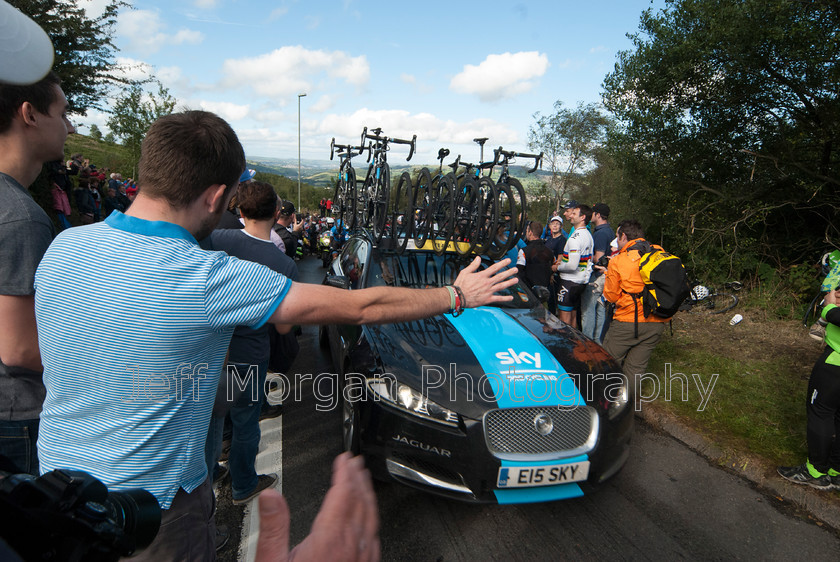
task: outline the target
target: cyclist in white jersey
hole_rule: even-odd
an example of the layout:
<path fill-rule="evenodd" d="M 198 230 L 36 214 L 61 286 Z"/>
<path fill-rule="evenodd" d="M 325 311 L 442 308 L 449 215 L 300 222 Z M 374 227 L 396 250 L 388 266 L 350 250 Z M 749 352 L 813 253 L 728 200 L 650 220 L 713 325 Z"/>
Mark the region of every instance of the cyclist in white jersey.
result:
<path fill-rule="evenodd" d="M 568 213 L 572 229 L 562 254 L 557 259 L 551 268 L 559 275 L 557 308 L 559 319 L 577 329 L 577 313 L 580 309 L 581 297 L 590 276 L 592 266 L 591 262 L 594 244 L 593 239 L 586 227 L 591 218 L 592 210 L 588 205 L 576 205 Z"/>

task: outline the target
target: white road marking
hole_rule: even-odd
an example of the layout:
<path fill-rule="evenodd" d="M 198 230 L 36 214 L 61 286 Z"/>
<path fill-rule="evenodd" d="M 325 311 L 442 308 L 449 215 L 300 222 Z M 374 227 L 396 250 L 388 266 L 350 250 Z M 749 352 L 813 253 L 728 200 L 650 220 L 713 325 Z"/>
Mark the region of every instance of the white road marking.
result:
<path fill-rule="evenodd" d="M 265 474 L 274 473 L 279 477 L 275 488 L 282 492 L 283 479 L 282 474 L 282 415 L 278 417 L 264 420 L 260 423 L 261 435 L 259 451 L 256 458 L 255 466 L 258 474 Z M 242 561 L 253 562 L 256 554 L 259 525 L 258 503 L 256 499 L 247 504 L 244 512 L 238 560 Z"/>

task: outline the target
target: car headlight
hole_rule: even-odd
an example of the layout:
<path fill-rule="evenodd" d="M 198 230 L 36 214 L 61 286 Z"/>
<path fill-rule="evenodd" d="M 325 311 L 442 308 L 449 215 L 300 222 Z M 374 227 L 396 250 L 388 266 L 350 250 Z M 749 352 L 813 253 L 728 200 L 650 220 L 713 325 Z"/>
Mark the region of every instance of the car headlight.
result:
<path fill-rule="evenodd" d="M 605 404 L 609 420 L 619 415 L 627 406 L 629 399 L 629 387 L 626 377 L 621 376 L 610 379 L 610 383 L 605 388 Z"/>
<path fill-rule="evenodd" d="M 387 377 L 375 377 L 367 379 L 367 386 L 373 392 L 375 396 L 404 411 L 425 419 L 453 427 L 458 427 L 458 415 L 453 411 L 443 407 L 409 386 Z"/>

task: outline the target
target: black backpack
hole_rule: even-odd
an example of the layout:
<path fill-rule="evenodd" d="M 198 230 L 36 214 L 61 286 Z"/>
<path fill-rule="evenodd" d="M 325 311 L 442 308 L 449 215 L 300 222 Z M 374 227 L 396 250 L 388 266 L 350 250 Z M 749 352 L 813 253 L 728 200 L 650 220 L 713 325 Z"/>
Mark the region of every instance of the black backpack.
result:
<path fill-rule="evenodd" d="M 660 318 L 669 319 L 674 316 L 690 293 L 690 286 L 684 266 L 678 257 L 665 251 L 660 247 L 651 244 L 645 240 L 641 240 L 629 248 L 639 252 L 641 258 L 639 262 L 639 271 L 645 286 L 641 293 L 633 294 L 634 302 L 638 307 L 638 299 L 642 301 L 643 313 L 645 317 L 652 315 Z M 637 338 L 638 308 L 635 315 L 636 331 Z"/>

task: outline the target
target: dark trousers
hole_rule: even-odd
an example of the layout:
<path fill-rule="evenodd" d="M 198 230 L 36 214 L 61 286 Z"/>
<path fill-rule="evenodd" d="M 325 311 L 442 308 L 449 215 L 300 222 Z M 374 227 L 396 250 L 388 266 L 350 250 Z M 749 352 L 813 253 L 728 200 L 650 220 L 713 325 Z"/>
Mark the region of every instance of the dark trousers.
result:
<path fill-rule="evenodd" d="M 0 454 L 13 463 L 19 472 L 23 472 L 37 476 L 39 475 L 39 465 L 37 451 L 37 442 L 39 426 L 39 418 L 27 420 L 8 420 L 0 421 Z"/>
<path fill-rule="evenodd" d="M 623 373 L 627 376 L 629 381 L 634 381 L 636 375 L 645 374 L 650 356 L 661 338 L 665 324 L 661 322 L 638 322 L 638 333 L 636 337 L 634 323 L 612 320 L 603 343 L 605 350 L 622 365 Z"/>
<path fill-rule="evenodd" d="M 807 400 L 807 434 L 808 460 L 819 472 L 826 473 L 830 467 L 840 472 L 840 366 L 829 364 L 825 361 L 833 350 L 827 346 L 825 351 L 813 368 L 809 381 Z"/>
<path fill-rule="evenodd" d="M 179 488 L 170 509 L 162 511 L 162 520 L 159 532 L 152 544 L 134 557 L 122 559 L 128 562 L 142 561 L 147 562 L 189 561 L 201 562 L 215 560 L 215 534 L 216 530 L 214 518 L 216 503 L 212 487 L 212 476 L 190 494 Z"/>

